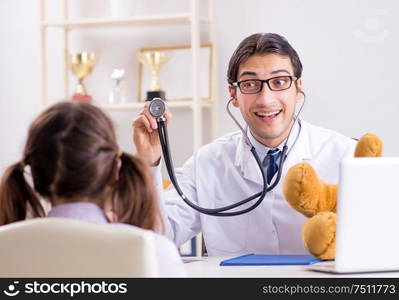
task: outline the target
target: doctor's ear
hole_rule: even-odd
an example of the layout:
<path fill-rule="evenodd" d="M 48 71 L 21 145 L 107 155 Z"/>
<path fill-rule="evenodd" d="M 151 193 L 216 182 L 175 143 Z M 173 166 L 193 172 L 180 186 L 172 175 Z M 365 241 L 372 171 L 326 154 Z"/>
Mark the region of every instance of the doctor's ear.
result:
<path fill-rule="evenodd" d="M 238 107 L 239 107 L 239 105 L 236 95 L 236 87 L 234 87 L 230 85 L 229 88 L 229 93 L 232 100 L 231 102 L 233 106 Z"/>
<path fill-rule="evenodd" d="M 304 96 L 303 87 L 302 79 L 300 78 L 295 82 L 297 90 L 297 94 L 296 101 L 299 102 L 302 100 Z"/>

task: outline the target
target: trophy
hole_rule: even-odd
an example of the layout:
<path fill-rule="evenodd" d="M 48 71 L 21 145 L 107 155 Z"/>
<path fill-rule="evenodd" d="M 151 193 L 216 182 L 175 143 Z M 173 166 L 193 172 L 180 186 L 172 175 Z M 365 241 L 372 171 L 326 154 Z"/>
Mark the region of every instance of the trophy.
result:
<path fill-rule="evenodd" d="M 165 92 L 161 90 L 158 73 L 160 69 L 167 61 L 171 57 L 165 52 L 152 51 L 150 52 L 145 52 L 139 53 L 139 60 L 142 64 L 147 65 L 150 70 L 151 74 L 151 84 L 150 89 L 147 93 L 146 101 L 151 101 L 154 97 L 158 97 L 164 100 L 166 100 L 165 96 Z"/>
<path fill-rule="evenodd" d="M 70 67 L 72 71 L 78 78 L 78 83 L 76 87 L 75 92 L 72 97 L 72 101 L 76 101 L 91 102 L 92 98 L 91 96 L 87 94 L 85 87 L 83 83 L 84 78 L 91 73 L 92 69 L 93 69 L 94 63 L 95 54 L 93 53 L 81 52 L 83 53 L 76 53 L 70 55 Z"/>
<path fill-rule="evenodd" d="M 125 70 L 123 69 L 114 69 L 111 75 L 111 78 L 114 79 L 114 84 L 112 89 L 109 94 L 109 103 L 112 104 L 125 103 L 126 101 L 126 97 L 125 92 L 122 86 L 121 85 L 121 81 L 124 79 L 125 75 Z"/>

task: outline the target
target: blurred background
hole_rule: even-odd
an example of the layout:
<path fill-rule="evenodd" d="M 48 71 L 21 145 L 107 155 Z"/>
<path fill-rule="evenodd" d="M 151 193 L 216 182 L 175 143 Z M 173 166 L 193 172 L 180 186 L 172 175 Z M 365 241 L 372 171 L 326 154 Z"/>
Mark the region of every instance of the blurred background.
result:
<path fill-rule="evenodd" d="M 274 32 L 285 36 L 297 51 L 304 65 L 303 80 L 308 99 L 303 112 L 304 119 L 316 125 L 329 128 L 352 137 L 358 137 L 367 132 L 373 132 L 384 140 L 384 156 L 399 156 L 399 143 L 397 136 L 399 103 L 396 73 L 399 68 L 399 2 L 394 0 L 342 0 L 334 1 L 300 0 L 275 1 L 267 0 L 217 0 L 208 2 L 213 6 L 214 21 L 211 25 L 200 25 L 201 42 L 208 42 L 209 31 L 211 26 L 216 53 L 214 85 L 216 93 L 214 99 L 217 103 L 216 118 L 212 119 L 211 109 L 203 109 L 202 144 L 210 142 L 213 138 L 238 129 L 225 112 L 225 105 L 228 100 L 226 72 L 229 59 L 239 42 L 248 35 L 258 32 Z M 44 107 L 42 102 L 39 15 L 39 1 L 25 0 L 0 0 L 1 71 L 0 90 L 0 134 L 1 140 L 0 171 L 13 162 L 20 160 L 28 126 L 32 120 Z M 125 69 L 125 77 L 121 84 L 126 93 L 126 101 L 131 104 L 137 102 L 139 72 L 136 52 L 143 47 L 174 46 L 190 43 L 190 26 L 186 24 L 164 24 L 147 26 L 92 27 L 69 31 L 69 52 L 87 51 L 96 53 L 97 57 L 93 71 L 84 81 L 88 91 L 92 96 L 95 104 L 104 105 L 108 104 L 108 95 L 114 84 L 111 74 L 114 69 Z M 49 104 L 64 99 L 62 68 L 64 57 L 62 45 L 62 28 L 52 27 L 46 31 L 46 49 L 48 96 Z M 190 78 L 190 59 L 184 51 L 179 54 L 175 51 L 159 73 L 162 87 L 170 97 L 189 96 L 192 82 Z M 192 110 L 186 108 L 172 108 L 174 116 L 169 132 L 175 166 L 179 166 L 194 152 L 193 140 Z M 68 14 L 70 19 L 107 19 L 115 17 L 110 0 L 69 0 Z M 133 16 L 185 13 L 190 11 L 191 0 L 133 0 Z M 131 134 L 131 124 L 138 112 L 137 107 L 126 109 L 110 109 L 105 111 L 115 121 L 120 145 L 125 151 L 134 152 Z M 206 53 L 200 55 L 200 94 L 206 94 L 209 87 L 209 66 Z M 49 20 L 61 20 L 61 0 L 46 1 L 45 18 Z M 199 1 L 200 15 L 207 14 L 208 1 Z M 76 84 L 76 77 L 69 72 L 70 94 Z M 144 73 L 141 87 L 145 91 L 148 87 Z M 211 130 L 212 120 L 216 120 L 215 131 Z"/>

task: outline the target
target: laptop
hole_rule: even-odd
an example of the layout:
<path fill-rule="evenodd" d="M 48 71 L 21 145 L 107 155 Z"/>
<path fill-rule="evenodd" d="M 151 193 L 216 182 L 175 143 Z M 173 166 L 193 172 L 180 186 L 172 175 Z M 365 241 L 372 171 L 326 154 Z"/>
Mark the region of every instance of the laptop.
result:
<path fill-rule="evenodd" d="M 342 160 L 340 168 L 340 181 L 338 189 L 337 211 L 336 246 L 336 256 L 335 261 L 329 261 L 315 264 L 306 268 L 310 270 L 338 273 L 351 273 L 393 271 L 399 271 L 399 157 L 381 157 L 379 158 L 350 158 Z"/>

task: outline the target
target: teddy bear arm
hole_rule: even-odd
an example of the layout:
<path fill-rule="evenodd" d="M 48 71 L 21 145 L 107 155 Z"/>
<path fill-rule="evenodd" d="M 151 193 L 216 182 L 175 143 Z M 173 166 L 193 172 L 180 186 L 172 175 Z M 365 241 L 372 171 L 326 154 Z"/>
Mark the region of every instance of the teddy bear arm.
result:
<path fill-rule="evenodd" d="M 336 212 L 337 195 L 338 185 L 336 184 L 327 184 L 323 183 L 322 186 L 322 191 L 320 194 L 320 199 L 318 202 L 318 207 L 317 211 L 320 212 L 326 212 L 324 211 L 332 212 Z"/>
<path fill-rule="evenodd" d="M 335 211 L 336 205 L 336 197 L 337 185 L 326 184 L 319 179 L 314 169 L 310 164 L 303 162 L 294 166 L 288 171 L 283 184 L 283 192 L 286 199 L 293 208 L 307 217 L 311 217 L 322 211 Z"/>

